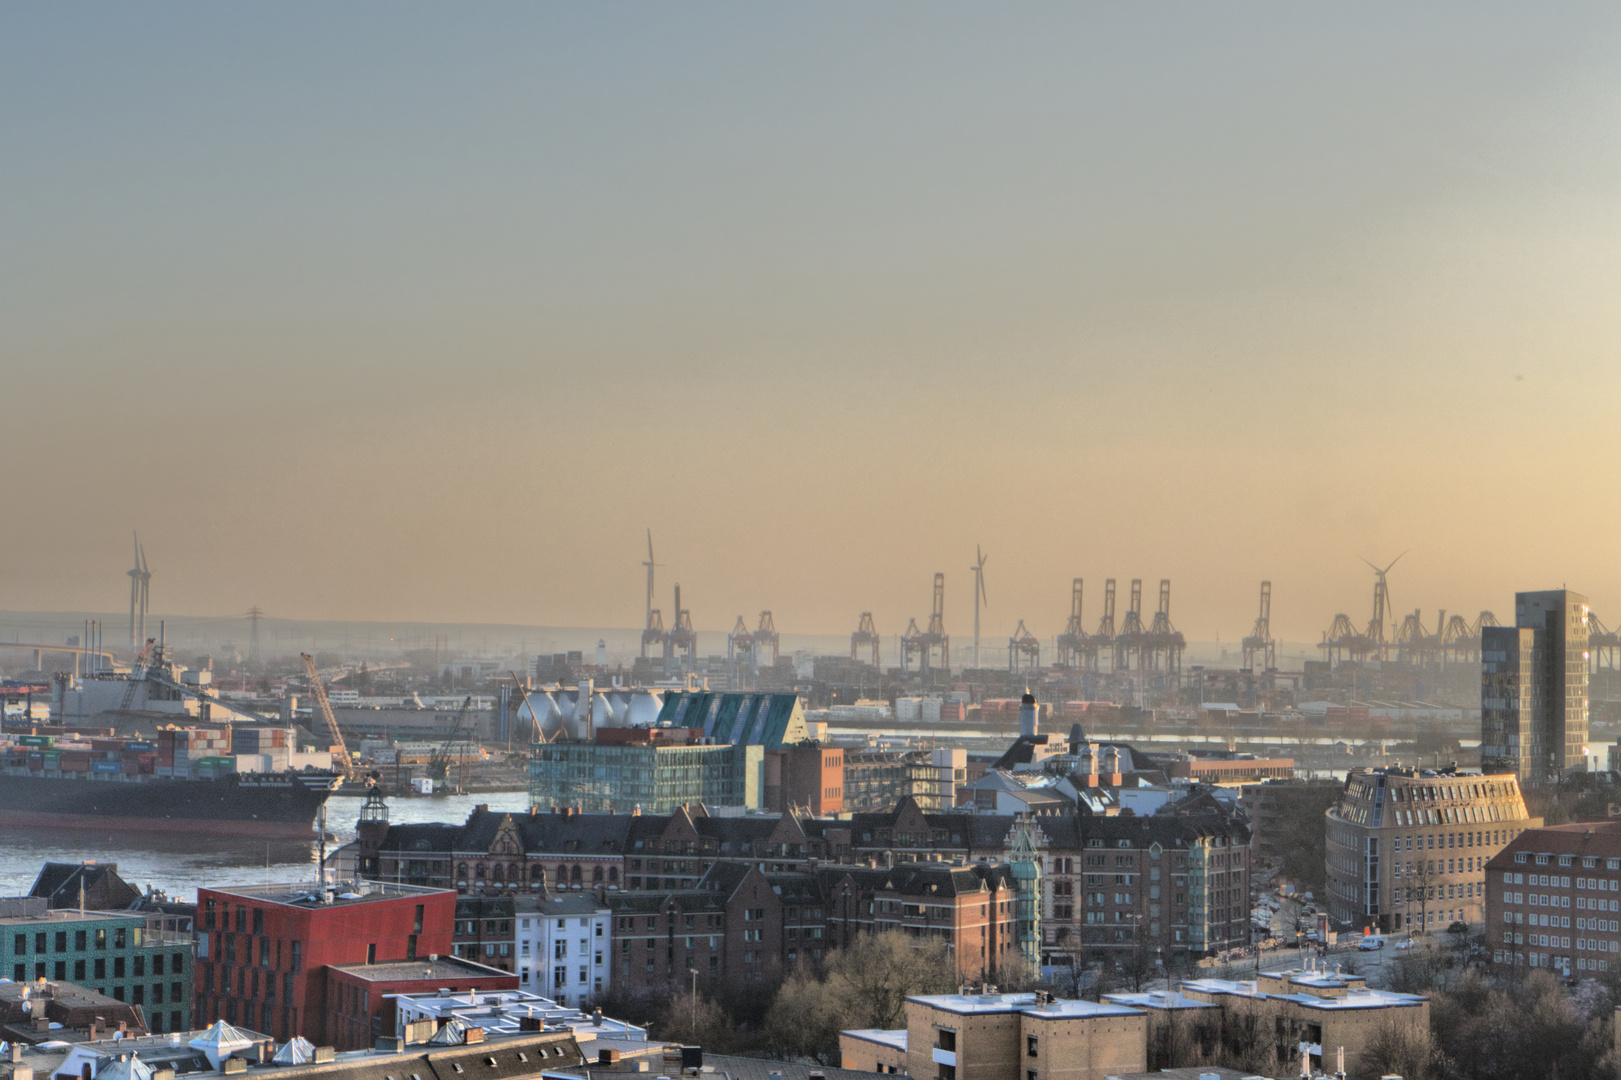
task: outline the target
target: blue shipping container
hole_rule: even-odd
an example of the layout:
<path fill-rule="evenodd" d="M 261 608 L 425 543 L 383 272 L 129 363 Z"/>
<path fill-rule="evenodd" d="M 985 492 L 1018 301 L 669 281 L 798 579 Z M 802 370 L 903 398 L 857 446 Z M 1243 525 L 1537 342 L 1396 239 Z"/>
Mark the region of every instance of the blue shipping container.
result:
<path fill-rule="evenodd" d="M 122 767 L 120 763 L 107 761 L 92 761 L 92 770 L 96 772 L 113 773 L 118 773 L 122 771 Z"/>
<path fill-rule="evenodd" d="M 126 743 L 126 749 L 130 751 L 149 752 L 156 750 L 156 744 L 149 741 L 143 741 L 131 740 Z"/>

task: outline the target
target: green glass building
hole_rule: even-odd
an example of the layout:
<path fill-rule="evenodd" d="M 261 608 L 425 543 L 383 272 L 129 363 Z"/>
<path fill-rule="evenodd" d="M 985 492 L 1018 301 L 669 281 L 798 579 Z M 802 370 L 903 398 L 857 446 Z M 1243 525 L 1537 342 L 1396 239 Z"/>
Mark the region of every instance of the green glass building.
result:
<path fill-rule="evenodd" d="M 144 914 L 55 909 L 38 914 L 0 918 L 0 975 L 19 983 L 42 978 L 75 984 L 141 1008 L 151 1032 L 164 1033 L 190 1030 L 191 1019 L 190 996 L 193 943 L 190 935 L 152 928 Z"/>

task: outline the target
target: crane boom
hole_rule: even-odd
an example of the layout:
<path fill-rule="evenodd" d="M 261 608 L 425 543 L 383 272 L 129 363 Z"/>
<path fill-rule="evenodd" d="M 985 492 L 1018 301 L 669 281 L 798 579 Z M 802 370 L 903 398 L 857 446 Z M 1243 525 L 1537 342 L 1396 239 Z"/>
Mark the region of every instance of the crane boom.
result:
<path fill-rule="evenodd" d="M 529 701 L 526 688 L 521 678 L 514 672 L 509 672 L 513 678 L 522 702 L 522 706 L 530 711 L 531 720 L 533 731 L 533 741 L 537 743 L 544 743 L 550 741 L 544 732 L 542 726 Z"/>
<path fill-rule="evenodd" d="M 427 768 L 429 778 L 440 781 L 447 779 L 451 752 L 462 735 L 464 722 L 474 699 L 469 694 L 465 699 L 456 716 L 452 728 L 443 743 L 431 756 Z"/>
<path fill-rule="evenodd" d="M 127 714 L 131 708 L 136 690 L 137 683 L 151 677 L 152 671 L 161 661 L 161 651 L 156 648 L 155 639 L 148 638 L 132 664 L 119 709 L 119 714 Z M 149 664 L 149 656 L 154 662 Z"/>
<path fill-rule="evenodd" d="M 312 655 L 301 653 L 311 691 L 315 697 L 318 711 L 321 715 L 337 757 L 335 763 L 340 771 L 347 776 L 353 773 L 353 762 L 334 714 L 324 685 L 318 673 Z"/>

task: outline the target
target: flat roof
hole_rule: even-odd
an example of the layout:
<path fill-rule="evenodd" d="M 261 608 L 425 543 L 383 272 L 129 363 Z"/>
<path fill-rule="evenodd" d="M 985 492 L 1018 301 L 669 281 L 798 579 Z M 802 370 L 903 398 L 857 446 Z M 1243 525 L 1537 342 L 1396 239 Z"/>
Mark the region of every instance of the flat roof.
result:
<path fill-rule="evenodd" d="M 250 886 L 202 887 L 199 891 L 308 909 L 353 905 L 405 898 L 447 894 L 455 896 L 454 890 L 373 881 L 346 882 L 327 887 L 332 894 L 331 903 L 323 903 L 319 886 L 309 882 L 270 884 Z"/>
<path fill-rule="evenodd" d="M 885 1029 L 852 1029 L 839 1032 L 841 1036 L 846 1036 L 886 1046 L 904 1052 L 908 1047 L 908 1033 L 906 1029 L 891 1030 Z"/>
<path fill-rule="evenodd" d="M 1429 1001 L 1426 996 L 1355 987 L 1349 987 L 1343 997 L 1321 997 L 1306 993 L 1275 993 L 1259 990 L 1255 981 L 1234 981 L 1218 979 L 1200 979 L 1184 981 L 1183 990 L 1246 997 L 1285 1000 L 1310 1008 L 1330 1011 L 1417 1006 Z M 1343 985 L 1332 981 L 1328 985 Z"/>
<path fill-rule="evenodd" d="M 1019 1012 L 1040 1016 L 1060 1016 L 1079 1017 L 1134 1014 L 1138 1011 L 1122 1006 L 1069 999 L 1056 999 L 1049 1001 L 1033 993 L 970 995 L 963 994 L 911 996 L 906 999 L 945 1011 L 964 1015 Z"/>
<path fill-rule="evenodd" d="M 1102 995 L 1104 999 L 1116 1004 L 1141 1009 L 1145 1008 L 1160 1009 L 1197 1009 L 1220 1008 L 1213 1003 L 1200 1001 L 1186 997 L 1178 991 L 1150 991 L 1146 992 L 1109 993 Z"/>
<path fill-rule="evenodd" d="M 0 917 L 0 925 L 10 926 L 19 925 L 34 925 L 47 922 L 64 923 L 100 921 L 115 919 L 132 920 L 143 923 L 147 914 L 140 912 L 125 912 L 89 911 L 81 912 L 76 909 L 50 909 L 35 915 L 25 915 Z"/>
<path fill-rule="evenodd" d="M 538 915 L 544 917 L 598 915 L 610 915 L 610 910 L 606 902 L 601 902 L 591 893 L 572 893 L 565 895 L 533 900 L 527 905 L 522 902 L 531 898 L 519 897 L 520 904 L 515 913 L 520 916 Z"/>
<path fill-rule="evenodd" d="M 472 961 L 452 956 L 437 956 L 429 959 L 388 961 L 369 964 L 332 965 L 331 969 L 361 980 L 375 982 L 389 982 L 501 977 L 517 980 L 518 975 Z"/>

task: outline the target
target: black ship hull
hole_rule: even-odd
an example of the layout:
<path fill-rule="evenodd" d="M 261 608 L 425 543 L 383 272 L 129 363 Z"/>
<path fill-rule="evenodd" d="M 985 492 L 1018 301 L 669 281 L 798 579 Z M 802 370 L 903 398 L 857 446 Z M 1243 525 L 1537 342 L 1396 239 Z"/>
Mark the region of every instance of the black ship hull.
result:
<path fill-rule="evenodd" d="M 270 837 L 310 837 L 315 817 L 337 783 L 331 774 L 243 774 L 215 780 L 156 777 L 92 779 L 47 777 L 11 770 L 0 774 L 0 825 L 198 833 Z"/>

